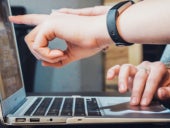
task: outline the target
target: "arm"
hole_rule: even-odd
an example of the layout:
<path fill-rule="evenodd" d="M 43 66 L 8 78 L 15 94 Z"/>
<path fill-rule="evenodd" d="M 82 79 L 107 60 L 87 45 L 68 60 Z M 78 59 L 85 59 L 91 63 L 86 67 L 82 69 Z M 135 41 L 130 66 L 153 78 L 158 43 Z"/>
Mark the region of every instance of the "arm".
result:
<path fill-rule="evenodd" d="M 168 0 L 164 0 L 163 2 L 160 0 L 145 0 L 143 1 L 131 6 L 121 14 L 117 22 L 118 28 L 119 31 L 121 35 L 126 41 L 134 43 L 144 43 L 161 44 L 165 44 L 170 42 L 170 34 L 169 36 L 170 30 L 170 11 L 169 7 L 170 1 Z"/>
<path fill-rule="evenodd" d="M 170 1 L 166 0 L 163 2 L 160 0 L 144 0 L 144 1 L 136 3 L 124 11 L 119 17 L 117 21 L 118 30 L 122 37 L 123 38 L 128 42 L 136 43 L 155 44 L 165 44 L 170 42 L 170 38 L 169 33 L 170 33 L 170 29 L 166 29 L 170 27 L 170 20 L 169 15 L 170 17 L 170 11 L 169 7 Z M 103 6 L 98 6 L 93 8 L 75 9 L 67 9 L 67 8 L 59 10 L 59 12 L 70 14 L 82 15 L 89 16 L 99 15 L 107 13 L 107 12 L 110 7 L 109 6 L 101 7 Z"/>
<path fill-rule="evenodd" d="M 100 11 L 103 13 L 92 13 L 95 15 L 90 15 L 90 12 L 86 11 L 86 12 L 79 14 L 80 10 L 77 10 L 77 14 L 74 12 L 67 13 L 63 11 L 56 12 L 46 18 L 42 19 L 37 15 L 30 15 L 22 16 L 10 17 L 10 20 L 15 23 L 30 24 L 34 24 L 38 26 L 26 36 L 26 41 L 28 46 L 32 52 L 38 59 L 43 61 L 43 66 L 49 66 L 60 67 L 77 60 L 91 56 L 99 52 L 104 48 L 108 46 L 113 43 L 107 31 L 106 22 L 106 14 L 107 10 L 104 6 L 104 11 Z M 117 21 L 118 30 L 123 39 L 129 42 L 136 43 L 153 43 L 158 44 L 170 42 L 170 35 L 169 37 L 170 29 L 170 21 L 169 14 L 170 16 L 170 10 L 169 6 L 170 2 L 169 0 L 164 0 L 164 2 L 161 0 L 146 0 L 133 5 L 123 12 L 119 17 Z M 64 52 L 58 49 L 52 50 L 48 48 L 49 41 L 55 38 L 59 38 L 65 40 L 67 44 L 67 48 Z M 97 11 L 101 8 L 94 10 Z"/>

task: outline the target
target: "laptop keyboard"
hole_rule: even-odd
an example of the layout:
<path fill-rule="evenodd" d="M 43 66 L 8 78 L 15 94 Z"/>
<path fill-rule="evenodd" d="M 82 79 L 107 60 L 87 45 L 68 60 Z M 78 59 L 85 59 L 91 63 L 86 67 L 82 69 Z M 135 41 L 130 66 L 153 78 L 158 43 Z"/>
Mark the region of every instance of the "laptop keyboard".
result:
<path fill-rule="evenodd" d="M 55 98 L 55 99 L 48 112 L 47 115 L 52 116 L 58 116 L 59 114 L 62 102 L 63 99 L 61 98 Z"/>
<path fill-rule="evenodd" d="M 32 114 L 33 110 L 35 110 L 35 109 L 41 100 L 43 98 L 37 98 L 37 99 L 32 105 L 26 112 L 25 115 L 28 115 L 26 116 L 31 115 L 31 112 Z"/>
<path fill-rule="evenodd" d="M 36 99 L 36 100 L 31 106 L 25 113 L 24 115 L 27 116 L 63 116 L 101 116 L 101 114 L 96 98 L 70 98 L 66 97 L 66 98 L 57 97 L 53 98 L 52 97 L 44 98 L 40 97 Z"/>
<path fill-rule="evenodd" d="M 37 116 L 41 116 L 45 115 L 45 114 L 50 103 L 52 99 L 50 98 L 45 98 L 41 103 L 33 114 L 34 117 L 34 115 Z"/>

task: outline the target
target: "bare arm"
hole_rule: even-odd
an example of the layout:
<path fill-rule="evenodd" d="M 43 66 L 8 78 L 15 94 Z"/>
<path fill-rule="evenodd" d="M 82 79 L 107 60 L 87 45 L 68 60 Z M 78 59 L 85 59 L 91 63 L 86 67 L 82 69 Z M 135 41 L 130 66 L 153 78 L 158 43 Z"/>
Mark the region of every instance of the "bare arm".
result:
<path fill-rule="evenodd" d="M 89 8 L 90 11 L 86 11 L 89 9 L 67 10 L 61 10 L 50 15 L 32 15 L 18 16 L 10 17 L 10 20 L 15 23 L 37 25 L 37 27 L 25 37 L 28 46 L 32 52 L 38 59 L 43 61 L 45 66 L 49 66 L 60 67 L 77 60 L 91 56 L 99 52 L 104 48 L 108 46 L 113 43 L 107 31 L 106 22 L 106 18 L 108 7 L 102 6 L 104 7 L 93 8 Z M 169 6 L 170 4 L 170 0 L 164 0 L 162 3 L 162 0 L 146 0 L 131 6 L 126 10 L 118 17 L 117 24 L 118 30 L 122 38 L 128 42 L 136 43 L 161 44 L 165 44 L 170 42 L 170 35 L 169 37 L 170 29 L 170 10 Z M 64 51 L 57 49 L 53 50 L 48 48 L 49 41 L 54 39 L 59 38 L 65 40 L 67 44 L 67 49 Z"/>
<path fill-rule="evenodd" d="M 118 28 L 119 32 L 124 39 L 129 42 L 138 43 L 146 43 L 161 44 L 165 44 L 170 42 L 170 7 L 169 9 L 170 1 L 168 0 L 163 0 L 165 1 L 159 0 L 145 0 L 143 1 L 133 5 L 130 7 L 119 16 L 117 23 Z"/>

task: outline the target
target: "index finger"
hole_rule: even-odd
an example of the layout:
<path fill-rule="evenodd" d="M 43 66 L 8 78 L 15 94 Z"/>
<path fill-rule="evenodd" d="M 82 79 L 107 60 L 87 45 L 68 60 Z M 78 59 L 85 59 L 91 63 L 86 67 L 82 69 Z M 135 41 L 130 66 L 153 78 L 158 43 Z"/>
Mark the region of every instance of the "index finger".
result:
<path fill-rule="evenodd" d="M 166 69 L 162 63 L 155 63 L 154 65 L 156 66 L 151 67 L 151 70 L 146 83 L 145 90 L 144 90 L 141 102 L 142 103 L 140 104 L 145 106 L 149 104 L 153 98 L 155 93 L 156 93 L 156 89 L 157 90 L 160 83 L 162 79 L 166 72 Z"/>
<path fill-rule="evenodd" d="M 127 91 L 128 87 L 129 76 L 130 77 L 132 77 L 136 74 L 137 70 L 135 66 L 131 64 L 125 64 L 123 65 L 122 65 L 120 70 L 118 78 L 119 78 L 119 85 L 118 83 L 119 88 L 119 92 L 123 93 Z"/>
<path fill-rule="evenodd" d="M 49 15 L 39 14 L 26 14 L 28 15 L 23 15 L 13 16 L 9 16 L 9 20 L 14 23 L 19 24 L 35 25 L 37 25 L 41 23 L 47 19 L 48 19 Z"/>

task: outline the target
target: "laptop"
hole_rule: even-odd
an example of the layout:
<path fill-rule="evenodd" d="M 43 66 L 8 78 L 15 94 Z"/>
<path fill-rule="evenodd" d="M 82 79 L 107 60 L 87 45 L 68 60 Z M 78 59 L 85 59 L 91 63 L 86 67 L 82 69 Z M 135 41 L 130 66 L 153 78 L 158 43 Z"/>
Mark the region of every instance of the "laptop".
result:
<path fill-rule="evenodd" d="M 170 122 L 170 110 L 158 102 L 154 100 L 151 105 L 147 107 L 135 106 L 129 106 L 130 97 L 122 97 L 100 96 L 82 96 L 78 95 L 68 96 L 26 96 L 22 75 L 19 56 L 13 25 L 9 22 L 8 17 L 11 14 L 9 6 L 9 1 L 5 0 L 1 0 L 0 3 L 0 119 L 3 124 L 10 125 L 48 125 L 53 124 L 57 125 L 66 124 L 95 124 L 118 123 L 132 123 L 161 122 Z"/>

